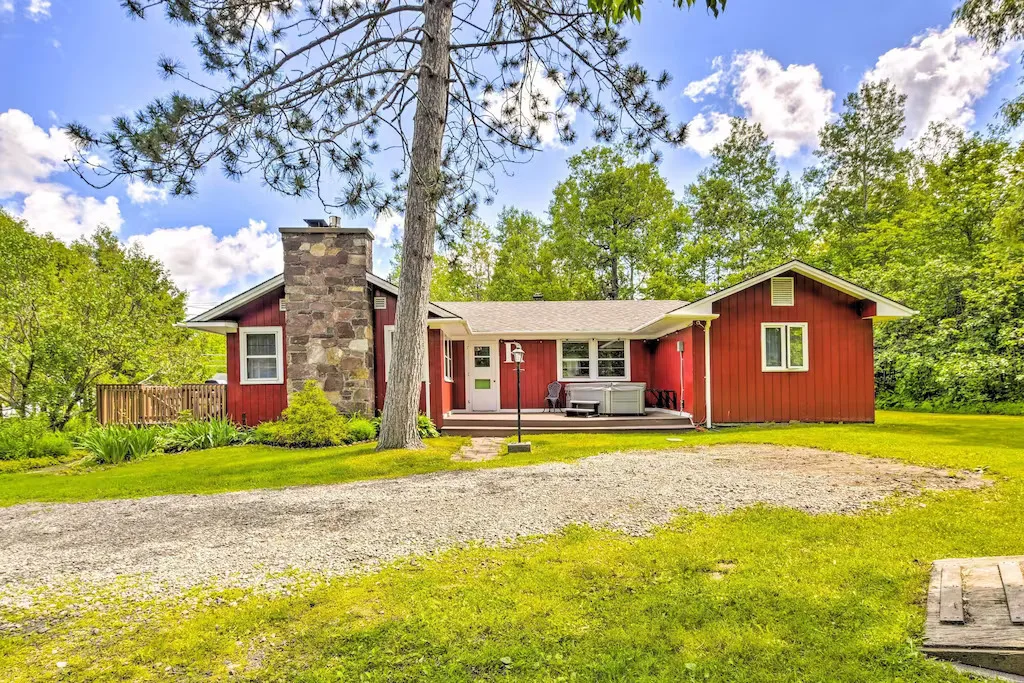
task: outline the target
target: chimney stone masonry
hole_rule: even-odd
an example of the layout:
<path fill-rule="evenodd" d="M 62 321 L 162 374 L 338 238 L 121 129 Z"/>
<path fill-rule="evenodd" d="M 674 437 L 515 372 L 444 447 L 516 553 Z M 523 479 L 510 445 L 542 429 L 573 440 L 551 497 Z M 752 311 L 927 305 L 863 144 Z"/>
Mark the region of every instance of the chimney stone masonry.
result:
<path fill-rule="evenodd" d="M 307 380 L 314 379 L 321 385 L 331 402 L 343 413 L 359 412 L 371 416 L 375 410 L 374 381 L 373 318 L 367 271 L 372 265 L 373 235 L 369 229 L 328 226 L 281 227 L 284 256 L 285 318 L 287 341 L 287 377 L 289 394 L 301 389 Z"/>

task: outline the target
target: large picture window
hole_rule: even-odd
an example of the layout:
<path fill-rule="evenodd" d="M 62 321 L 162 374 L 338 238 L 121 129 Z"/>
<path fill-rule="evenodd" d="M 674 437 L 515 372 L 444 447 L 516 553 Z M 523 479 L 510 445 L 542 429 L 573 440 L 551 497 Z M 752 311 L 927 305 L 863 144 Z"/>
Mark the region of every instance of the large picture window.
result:
<path fill-rule="evenodd" d="M 563 340 L 558 342 L 559 381 L 610 380 L 629 380 L 629 341 L 621 340 Z"/>
<path fill-rule="evenodd" d="M 283 384 L 282 332 L 280 327 L 239 328 L 240 364 L 240 384 Z"/>
<path fill-rule="evenodd" d="M 806 371 L 808 367 L 807 323 L 763 323 L 761 331 L 762 339 L 762 369 L 767 372 Z"/>

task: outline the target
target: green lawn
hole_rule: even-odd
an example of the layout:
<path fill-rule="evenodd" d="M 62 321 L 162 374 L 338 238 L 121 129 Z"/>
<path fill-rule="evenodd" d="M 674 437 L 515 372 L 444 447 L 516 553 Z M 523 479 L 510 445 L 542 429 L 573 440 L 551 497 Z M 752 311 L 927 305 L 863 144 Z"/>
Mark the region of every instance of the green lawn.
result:
<path fill-rule="evenodd" d="M 213 493 L 258 488 L 332 483 L 424 473 L 459 466 L 451 460 L 451 455 L 465 443 L 465 439 L 450 437 L 429 440 L 427 450 L 376 453 L 373 443 L 322 449 L 288 449 L 257 445 L 238 446 L 174 454 L 159 454 L 135 463 L 87 469 L 70 468 L 63 470 L 0 475 L 0 507 L 31 501 L 66 502 L 190 493 Z"/>
<path fill-rule="evenodd" d="M 476 547 L 412 560 L 373 574 L 324 581 L 302 576 L 288 594 L 205 588 L 180 596 L 117 597 L 114 589 L 97 590 L 88 602 L 76 591 L 44 596 L 33 607 L 0 607 L 0 680 L 190 680 L 214 678 L 261 681 L 577 680 L 626 681 L 969 681 L 916 653 L 923 626 L 923 602 L 930 560 L 942 557 L 1024 553 L 1024 418 L 881 413 L 877 425 L 754 428 L 683 437 L 684 443 L 749 442 L 812 446 L 898 458 L 917 463 L 960 468 L 986 468 L 996 483 L 985 490 L 929 494 L 855 516 L 812 516 L 786 509 L 758 507 L 718 517 L 688 513 L 650 537 L 637 539 L 581 528 L 503 549 Z M 534 439 L 536 453 L 502 458 L 498 465 L 575 458 L 604 450 L 680 446 L 661 435 L 552 435 Z M 19 632 L 4 627 L 2 621 L 23 626 Z"/>

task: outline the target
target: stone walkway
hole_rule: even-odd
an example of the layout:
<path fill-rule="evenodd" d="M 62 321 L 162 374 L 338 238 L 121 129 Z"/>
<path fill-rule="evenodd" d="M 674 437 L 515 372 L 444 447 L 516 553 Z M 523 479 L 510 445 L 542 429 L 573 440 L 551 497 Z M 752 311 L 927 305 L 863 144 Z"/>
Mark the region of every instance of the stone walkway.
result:
<path fill-rule="evenodd" d="M 471 439 L 471 443 L 465 446 L 459 451 L 452 456 L 452 460 L 464 462 L 477 462 L 493 460 L 497 458 L 505 442 L 505 437 L 475 437 Z"/>

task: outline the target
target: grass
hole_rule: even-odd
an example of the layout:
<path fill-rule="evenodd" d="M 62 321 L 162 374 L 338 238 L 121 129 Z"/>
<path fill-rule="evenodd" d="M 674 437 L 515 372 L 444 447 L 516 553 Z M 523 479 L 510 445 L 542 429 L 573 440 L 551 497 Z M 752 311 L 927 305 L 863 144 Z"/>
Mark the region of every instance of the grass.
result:
<path fill-rule="evenodd" d="M 322 449 L 290 449 L 257 445 L 237 446 L 173 454 L 160 454 L 138 461 L 115 466 L 83 468 L 73 466 L 63 470 L 0 475 L 0 507 L 31 501 L 48 502 L 68 502 L 174 494 L 207 494 L 258 488 L 333 483 L 424 473 L 457 466 L 450 456 L 464 443 L 464 439 L 450 437 L 430 440 L 425 450 L 377 452 L 373 443 Z"/>
<path fill-rule="evenodd" d="M 331 579 L 296 575 L 288 588 L 261 592 L 215 587 L 197 588 L 184 595 L 83 587 L 39 595 L 34 606 L 0 608 L 0 680 L 194 680 L 210 678 L 261 681 L 577 680 L 624 681 L 968 681 L 966 677 L 918 654 L 929 562 L 941 557 L 1023 553 L 1024 545 L 1024 419 L 882 413 L 877 425 L 757 427 L 684 437 L 684 443 L 756 442 L 829 448 L 946 467 L 984 468 L 995 476 L 995 485 L 982 491 L 959 491 L 891 501 L 889 505 L 855 516 L 813 516 L 782 508 L 756 507 L 721 516 L 686 514 L 651 536 L 637 539 L 580 527 L 506 548 L 473 547 L 405 561 L 375 574 Z M 503 457 L 505 465 L 556 459 L 569 460 L 609 449 L 678 446 L 661 435 L 547 435 L 534 439 L 535 453 Z"/>

